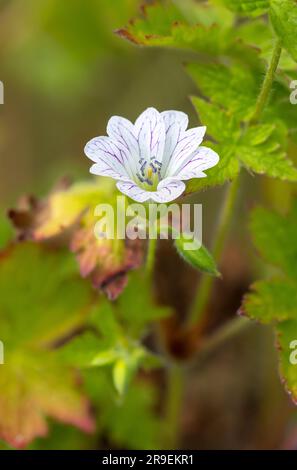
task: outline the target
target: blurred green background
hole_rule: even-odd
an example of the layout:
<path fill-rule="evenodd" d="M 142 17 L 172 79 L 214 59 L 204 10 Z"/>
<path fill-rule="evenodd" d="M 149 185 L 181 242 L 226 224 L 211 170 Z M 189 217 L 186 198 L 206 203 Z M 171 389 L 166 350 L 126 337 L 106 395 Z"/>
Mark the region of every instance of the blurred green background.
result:
<path fill-rule="evenodd" d="M 122 115 L 133 120 L 148 106 L 154 106 L 160 109 L 181 109 L 194 115 L 187 96 L 195 88 L 184 72 L 177 54 L 169 51 L 140 49 L 129 44 L 114 34 L 114 30 L 126 24 L 129 19 L 139 13 L 140 2 L 136 0 L 74 0 L 62 2 L 58 0 L 0 0 L 0 48 L 1 78 L 5 91 L 5 104 L 0 107 L 1 119 L 1 135 L 0 148 L 1 174 L 0 195 L 2 208 L 10 204 L 23 192 L 43 192 L 58 178 L 65 174 L 81 179 L 88 177 L 89 163 L 82 152 L 85 144 L 92 136 L 105 134 L 106 122 L 111 115 Z"/>

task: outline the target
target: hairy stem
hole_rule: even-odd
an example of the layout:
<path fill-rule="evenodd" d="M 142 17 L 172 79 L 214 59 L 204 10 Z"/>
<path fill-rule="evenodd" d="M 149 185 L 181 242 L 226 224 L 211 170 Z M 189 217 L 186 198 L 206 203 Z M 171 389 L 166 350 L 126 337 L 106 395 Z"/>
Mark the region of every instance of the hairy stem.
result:
<path fill-rule="evenodd" d="M 272 54 L 271 60 L 266 73 L 265 78 L 262 85 L 260 93 L 257 100 L 255 110 L 251 118 L 250 123 L 254 124 L 254 123 L 258 122 L 265 107 L 268 101 L 273 83 L 276 70 L 278 66 L 282 49 L 280 40 L 277 40 L 274 47 Z"/>

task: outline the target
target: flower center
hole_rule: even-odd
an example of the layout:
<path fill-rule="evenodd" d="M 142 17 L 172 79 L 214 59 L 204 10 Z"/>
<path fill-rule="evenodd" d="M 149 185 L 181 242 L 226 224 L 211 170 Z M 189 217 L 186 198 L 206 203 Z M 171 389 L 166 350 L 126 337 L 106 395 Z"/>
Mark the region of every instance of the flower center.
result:
<path fill-rule="evenodd" d="M 158 184 L 161 179 L 161 173 L 162 163 L 155 159 L 153 156 L 149 162 L 142 157 L 139 161 L 140 168 L 136 175 L 140 184 L 138 185 L 145 189 L 151 191 L 156 191 Z"/>

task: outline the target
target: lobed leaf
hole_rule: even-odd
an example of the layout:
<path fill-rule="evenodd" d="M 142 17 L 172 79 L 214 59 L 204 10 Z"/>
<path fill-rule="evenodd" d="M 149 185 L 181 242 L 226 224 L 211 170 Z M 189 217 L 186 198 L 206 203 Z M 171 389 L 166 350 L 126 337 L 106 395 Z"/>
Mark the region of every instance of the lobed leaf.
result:
<path fill-rule="evenodd" d="M 245 53 L 245 59 L 253 61 L 256 59 L 257 53 L 256 49 L 248 46 L 238 40 L 236 36 L 230 33 L 229 25 L 232 19 L 226 10 L 213 5 L 202 5 L 196 4 L 193 8 L 190 16 L 183 4 L 180 8 L 171 2 L 157 3 L 143 7 L 143 16 L 130 21 L 129 25 L 116 31 L 120 36 L 140 46 L 162 47 L 166 47 L 178 49 L 188 49 L 203 54 L 216 56 L 224 54 L 229 54 L 240 59 Z"/>
<path fill-rule="evenodd" d="M 223 3 L 234 12 L 246 14 L 260 15 L 268 11 L 270 5 L 269 0 L 223 0 Z"/>
<path fill-rule="evenodd" d="M 1 339 L 6 343 L 19 345 L 39 347 L 53 342 L 79 327 L 85 322 L 87 314 L 91 310 L 95 294 L 91 287 L 85 281 L 81 280 L 77 272 L 75 261 L 70 253 L 61 250 L 47 249 L 43 246 L 33 244 L 28 242 L 12 246 L 0 254 L 0 288 L 2 294 L 0 300 Z"/>
<path fill-rule="evenodd" d="M 218 91 L 214 98 L 229 109 L 228 110 L 215 103 L 209 102 L 197 97 L 191 99 L 202 123 L 207 126 L 207 133 L 220 143 L 214 147 L 220 157 L 219 163 L 207 172 L 207 178 L 201 180 L 197 179 L 189 182 L 187 186 L 187 192 L 197 191 L 206 187 L 221 184 L 228 180 L 232 180 L 237 175 L 241 165 L 245 167 L 251 172 L 262 174 L 288 181 L 297 181 L 297 169 L 293 166 L 293 162 L 287 158 L 286 152 L 287 136 L 286 128 L 282 121 L 268 121 L 258 125 L 250 126 L 246 129 L 241 123 L 242 109 L 232 106 L 232 102 L 236 104 L 236 98 L 232 101 L 233 94 L 226 93 L 225 97 Z"/>
<path fill-rule="evenodd" d="M 219 63 L 207 64 L 192 63 L 187 65 L 186 69 L 204 96 L 211 98 L 212 103 L 222 106 L 229 115 L 236 115 L 239 119 L 247 121 L 253 112 L 258 92 L 258 87 L 256 81 L 246 68 L 237 66 L 227 67 Z M 225 120 L 225 126 L 228 121 Z"/>
<path fill-rule="evenodd" d="M 94 431 L 94 423 L 89 413 L 88 404 L 77 388 L 73 374 L 66 368 L 60 365 L 47 353 L 36 352 L 32 353 L 25 352 L 22 348 L 17 351 L 6 355 L 6 364 L 1 366 L 0 381 L 1 392 L 0 397 L 1 416 L 0 421 L 0 436 L 14 448 L 23 448 L 35 438 L 46 435 L 48 431 L 46 416 L 50 416 L 62 422 L 74 425 L 87 432 Z"/>
<path fill-rule="evenodd" d="M 282 43 L 284 47 L 289 53 L 296 62 L 297 60 L 297 45 L 296 41 L 297 23 L 297 4 L 295 0 L 270 0 L 270 15 L 273 26 L 275 31 Z"/>
<path fill-rule="evenodd" d="M 297 249 L 296 242 L 297 236 L 296 207 L 292 212 L 289 217 L 285 218 L 275 213 L 259 207 L 252 212 L 250 224 L 250 229 L 252 233 L 254 243 L 256 247 L 267 262 L 282 269 L 285 274 L 291 278 L 297 279 Z"/>
<path fill-rule="evenodd" d="M 232 145 L 228 146 L 222 145 L 216 145 L 212 144 L 211 147 L 220 155 L 220 159 L 217 165 L 211 169 L 207 170 L 207 178 L 195 179 L 188 181 L 186 192 L 189 193 L 207 189 L 209 187 L 211 187 L 224 184 L 226 181 L 230 181 L 234 179 L 238 174 L 240 168 L 238 159 L 236 157 L 235 149 Z"/>
<path fill-rule="evenodd" d="M 105 374 L 103 369 L 89 369 L 84 372 L 84 379 L 88 393 L 91 397 L 98 416 L 98 427 L 102 436 L 108 435 L 114 447 L 120 448 L 137 449 L 156 449 L 160 440 L 161 432 L 163 427 L 162 422 L 155 411 L 158 400 L 156 394 L 156 390 L 152 383 L 147 379 L 144 383 L 139 381 L 134 382 L 133 387 L 129 387 L 124 395 L 120 399 L 116 393 L 109 374 Z"/>
<path fill-rule="evenodd" d="M 149 288 L 144 279 L 134 276 L 133 282 L 129 284 L 122 296 L 113 304 L 102 298 L 98 307 L 93 309 L 89 317 L 89 325 L 92 331 L 85 331 L 74 338 L 57 352 L 59 359 L 65 363 L 83 369 L 98 367 L 110 366 L 115 387 L 119 394 L 125 393 L 130 382 L 140 367 L 149 368 L 160 367 L 162 362 L 139 342 L 139 337 L 143 335 L 150 322 L 163 318 L 171 312 L 167 309 L 156 306 L 152 300 Z"/>
<path fill-rule="evenodd" d="M 259 281 L 251 285 L 252 292 L 246 296 L 244 303 L 244 310 L 250 318 L 254 319 L 263 323 L 279 322 L 296 317 L 297 293 L 296 285 L 286 279 L 271 279 L 273 280 Z"/>
<path fill-rule="evenodd" d="M 0 405 L 1 409 L 0 422 L 0 437 L 14 447 L 25 447 L 34 437 L 46 435 L 48 430 L 46 416 L 50 416 L 60 421 L 73 424 L 86 431 L 93 431 L 93 422 L 89 412 L 87 402 L 78 389 L 75 378 L 69 368 L 61 364 L 50 350 L 48 345 L 59 341 L 84 323 L 86 316 L 91 309 L 94 299 L 94 293 L 88 284 L 81 280 L 77 274 L 71 255 L 60 250 L 52 250 L 30 243 L 25 243 L 10 247 L 0 255 L 0 287 L 1 293 L 0 306 L 1 339 L 4 344 L 5 362 L 0 369 Z"/>
<path fill-rule="evenodd" d="M 297 206 L 295 205 L 287 218 L 282 217 L 272 212 L 259 208 L 253 211 L 251 222 L 251 228 L 255 244 L 259 251 L 270 263 L 282 268 L 284 276 L 257 282 L 251 286 L 253 290 L 245 296 L 243 304 L 243 311 L 251 318 L 261 322 L 274 324 L 278 340 L 278 348 L 280 363 L 280 373 L 288 391 L 292 396 L 293 400 L 297 403 L 297 275 L 296 265 L 297 257 L 296 239 L 297 231 Z"/>
<path fill-rule="evenodd" d="M 100 203 L 116 204 L 116 194 L 114 182 L 110 179 L 103 179 L 73 184 L 62 184 L 52 190 L 47 198 L 39 201 L 34 198 L 22 198 L 17 209 L 10 210 L 9 215 L 16 229 L 20 239 L 27 239 L 39 242 L 45 242 L 55 245 L 67 246 L 76 256 L 82 278 L 90 277 L 94 286 L 104 291 L 112 301 L 122 292 L 127 283 L 127 272 L 140 266 L 143 258 L 143 243 L 139 240 L 118 240 L 96 237 L 94 232 L 97 221 L 94 212 L 96 206 Z"/>
<path fill-rule="evenodd" d="M 295 404 L 297 404 L 297 365 L 296 361 L 297 353 L 296 355 L 297 347 L 297 319 L 295 315 L 295 319 L 282 322 L 276 326 L 280 363 L 280 374 L 287 390 L 291 396 Z"/>

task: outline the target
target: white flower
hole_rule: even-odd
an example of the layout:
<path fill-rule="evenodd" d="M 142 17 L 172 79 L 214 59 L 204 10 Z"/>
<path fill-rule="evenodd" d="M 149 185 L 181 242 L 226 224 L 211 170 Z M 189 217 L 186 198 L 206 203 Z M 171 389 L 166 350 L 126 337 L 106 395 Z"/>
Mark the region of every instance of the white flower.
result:
<path fill-rule="evenodd" d="M 181 195 L 185 189 L 184 180 L 206 177 L 205 170 L 214 166 L 219 162 L 219 156 L 209 148 L 200 146 L 207 127 L 198 127 L 187 130 L 188 118 L 185 113 L 177 111 L 166 111 L 159 113 L 155 108 L 148 108 L 139 116 L 134 124 L 122 117 L 114 116 L 109 120 L 107 127 L 107 136 L 95 137 L 86 144 L 85 153 L 94 163 L 89 171 L 96 175 L 107 176 L 117 180 L 117 186 L 120 191 L 134 200 L 140 202 L 151 200 L 161 203 L 172 201 Z"/>

